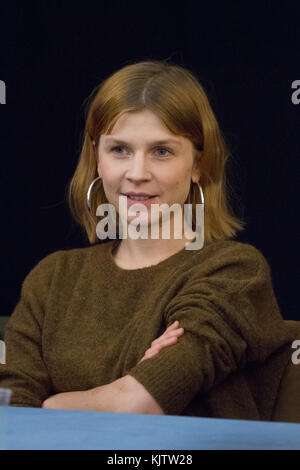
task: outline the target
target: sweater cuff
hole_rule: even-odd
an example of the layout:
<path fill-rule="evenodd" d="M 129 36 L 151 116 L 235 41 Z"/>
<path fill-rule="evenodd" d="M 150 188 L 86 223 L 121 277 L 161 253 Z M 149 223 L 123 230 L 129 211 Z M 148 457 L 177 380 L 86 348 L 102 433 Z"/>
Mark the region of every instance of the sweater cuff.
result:
<path fill-rule="evenodd" d="M 200 389 L 199 377 L 195 376 L 194 371 L 191 366 L 181 364 L 180 359 L 174 355 L 169 347 L 160 351 L 158 355 L 154 357 L 146 359 L 127 372 L 127 375 L 130 375 L 143 385 L 157 402 L 165 414 L 170 415 L 180 415 Z"/>

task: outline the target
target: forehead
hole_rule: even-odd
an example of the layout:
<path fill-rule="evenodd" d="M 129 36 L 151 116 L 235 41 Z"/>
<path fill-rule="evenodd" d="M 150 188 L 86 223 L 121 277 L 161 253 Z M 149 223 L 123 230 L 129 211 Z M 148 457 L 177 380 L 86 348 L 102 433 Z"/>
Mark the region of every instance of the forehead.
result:
<path fill-rule="evenodd" d="M 173 138 L 162 138 L 164 139 L 153 140 L 147 139 L 146 144 L 147 145 L 151 146 L 152 145 L 173 145 L 179 147 L 183 146 L 179 139 Z M 100 137 L 102 138 L 103 136 L 103 142 L 104 140 L 105 144 L 109 144 L 114 143 L 120 145 L 131 145 L 131 142 L 127 139 L 122 138 L 115 135 L 104 135 Z"/>
<path fill-rule="evenodd" d="M 114 124 L 110 134 L 103 134 L 103 139 L 101 138 L 105 143 L 112 143 L 125 144 L 129 145 L 140 142 L 148 146 L 156 144 L 167 144 L 177 146 L 181 146 L 186 139 L 180 135 L 176 135 L 169 131 L 169 130 L 156 114 L 147 109 L 141 110 L 143 111 L 127 112 L 120 116 Z"/>

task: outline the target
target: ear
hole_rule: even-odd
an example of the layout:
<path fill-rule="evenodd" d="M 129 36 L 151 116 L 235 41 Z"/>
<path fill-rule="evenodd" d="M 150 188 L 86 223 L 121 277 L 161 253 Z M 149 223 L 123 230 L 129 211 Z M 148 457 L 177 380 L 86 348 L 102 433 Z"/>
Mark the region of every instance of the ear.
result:
<path fill-rule="evenodd" d="M 100 165 L 99 158 L 98 156 L 97 165 L 97 170 L 98 176 L 102 177 L 101 170 L 100 169 Z"/>
<path fill-rule="evenodd" d="M 199 181 L 201 173 L 200 161 L 202 156 L 203 151 L 197 151 L 192 171 L 192 181 L 197 182 Z"/>
<path fill-rule="evenodd" d="M 98 176 L 102 177 L 100 169 L 100 154 L 97 154 L 97 160 L 96 158 L 97 163 L 96 165 Z M 93 143 L 94 148 L 95 148 L 94 144 L 94 140 Z"/>

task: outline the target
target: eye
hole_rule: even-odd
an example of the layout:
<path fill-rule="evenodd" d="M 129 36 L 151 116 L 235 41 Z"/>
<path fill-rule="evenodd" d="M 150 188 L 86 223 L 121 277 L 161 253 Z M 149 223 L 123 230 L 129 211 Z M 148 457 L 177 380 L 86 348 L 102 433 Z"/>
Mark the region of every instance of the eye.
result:
<path fill-rule="evenodd" d="M 111 153 L 112 152 L 114 152 L 118 154 L 122 154 L 122 152 L 117 151 L 120 149 L 124 149 L 124 147 L 122 146 L 114 146 L 110 148 Z M 168 154 L 172 154 L 173 152 L 169 149 L 165 147 L 156 147 L 155 151 L 160 151 L 167 152 Z M 164 157 L 168 155 L 166 154 L 158 154 L 159 157 Z"/>
<path fill-rule="evenodd" d="M 172 154 L 172 152 L 168 149 L 164 147 L 157 147 L 156 150 L 168 152 L 168 154 Z M 162 155 L 163 154 L 158 155 L 162 157 L 166 156 L 166 154 Z"/>
<path fill-rule="evenodd" d="M 110 151 L 116 151 L 116 149 L 121 149 L 124 147 L 120 146 L 115 146 L 111 148 Z M 115 153 L 119 153 L 121 152 L 117 152 Z"/>

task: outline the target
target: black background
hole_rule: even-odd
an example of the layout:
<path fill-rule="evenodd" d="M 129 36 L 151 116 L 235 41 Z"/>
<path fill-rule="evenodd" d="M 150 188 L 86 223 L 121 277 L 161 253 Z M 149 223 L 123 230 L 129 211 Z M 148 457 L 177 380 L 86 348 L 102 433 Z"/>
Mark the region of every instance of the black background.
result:
<path fill-rule="evenodd" d="M 235 212 L 246 220 L 248 225 L 238 238 L 259 248 L 271 266 L 274 289 L 284 319 L 300 320 L 298 278 L 298 187 L 300 106 L 292 102 L 292 82 L 300 79 L 300 4 L 298 0 L 276 1 L 184 1 L 176 4 L 170 1 L 152 2 L 31 1 L 2 2 L 0 10 L 0 79 L 6 83 L 6 104 L 0 106 L 1 206 L 1 296 L 0 315 L 10 315 L 18 299 L 22 282 L 29 271 L 39 260 L 53 251 L 89 245 L 79 228 L 73 223 L 66 204 L 66 187 L 77 165 L 84 119 L 84 102 L 95 86 L 113 72 L 133 61 L 152 59 L 169 59 L 188 68 L 196 74 L 205 88 L 221 128 L 231 147 L 232 156 L 228 165 L 230 180 L 236 191 Z"/>

